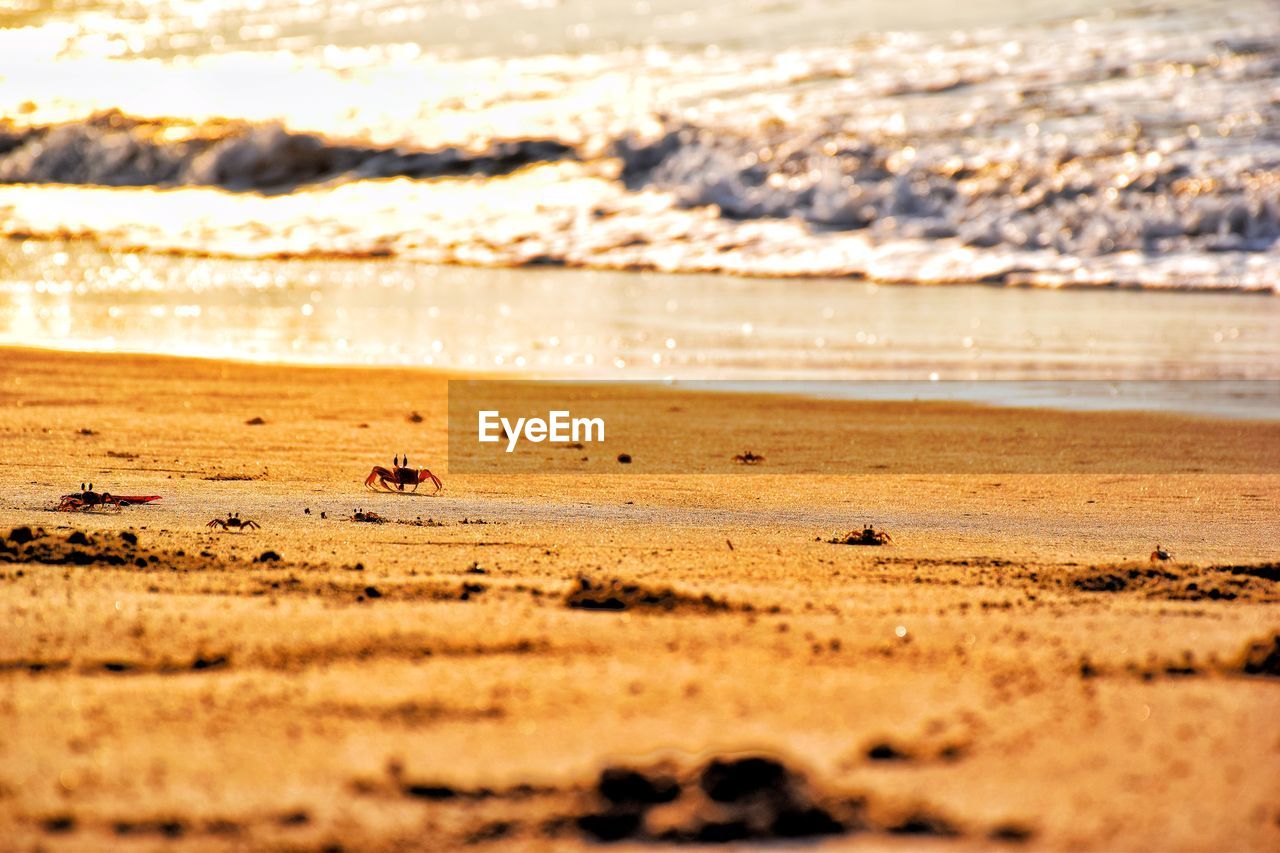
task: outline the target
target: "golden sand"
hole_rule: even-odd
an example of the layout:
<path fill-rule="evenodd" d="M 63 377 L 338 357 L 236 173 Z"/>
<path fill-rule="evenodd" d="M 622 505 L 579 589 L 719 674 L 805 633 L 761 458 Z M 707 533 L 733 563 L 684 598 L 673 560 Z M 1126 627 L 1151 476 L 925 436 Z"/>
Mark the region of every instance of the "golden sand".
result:
<path fill-rule="evenodd" d="M 633 841 L 822 829 L 831 847 L 974 849 L 1275 849 L 1280 843 L 1280 692 L 1262 646 L 1246 675 L 1246 648 L 1280 633 L 1280 474 L 902 474 L 922 453 L 961 430 L 1046 432 L 1062 454 L 1155 453 L 1187 435 L 1239 470 L 1276 471 L 1274 426 L 1162 415 L 1057 413 L 934 404 L 812 401 L 787 405 L 793 447 L 767 447 L 760 471 L 728 464 L 745 435 L 724 434 L 725 473 L 564 476 L 457 475 L 445 468 L 445 376 L 425 371 L 275 367 L 155 358 L 1 350 L 0 535 L 26 525 L 46 534 L 0 549 L 0 845 L 77 849 L 159 845 L 175 837 L 199 848 L 588 848 L 603 830 Z M 857 416 L 890 474 L 769 474 L 768 465 L 821 466 L 823 425 Z M 747 754 L 767 756 L 791 773 L 738 802 L 714 799 L 710 761 Z M 360 486 L 371 467 L 405 451 L 445 479 L 440 496 L 373 494 Z M 679 788 L 671 803 L 619 806 L 597 779 L 608 768 L 636 767 Z M 155 505 L 62 515 L 51 508 L 84 480 L 116 494 L 163 494 Z M 893 545 L 855 548 L 821 541 L 869 522 L 892 531 Z M 221 534 L 205 524 L 235 511 L 263 529 Z M 778 401 L 742 396 L 734 406 L 756 414 Z M 385 516 L 385 525 L 349 521 L 355 507 Z M 1146 561 L 1157 541 L 1174 553 L 1170 564 Z M 711 417 L 715 407 L 689 406 L 689 417 Z"/>

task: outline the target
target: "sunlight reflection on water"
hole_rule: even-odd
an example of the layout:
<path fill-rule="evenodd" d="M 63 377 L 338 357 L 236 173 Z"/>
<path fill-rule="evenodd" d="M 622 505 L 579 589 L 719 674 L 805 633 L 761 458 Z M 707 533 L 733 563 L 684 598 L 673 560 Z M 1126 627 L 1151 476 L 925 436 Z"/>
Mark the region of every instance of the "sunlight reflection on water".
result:
<path fill-rule="evenodd" d="M 1028 290 L 974 286 L 878 286 L 855 280 L 796 281 L 547 269 L 488 269 L 436 266 L 392 260 L 232 260 L 107 252 L 79 245 L 28 241 L 24 252 L 10 241 L 0 285 L 0 343 L 89 350 L 132 351 L 298 363 L 407 365 L 540 376 L 599 378 L 1012 379 L 1280 379 L 1280 302 L 1263 296 L 1087 290 Z"/>

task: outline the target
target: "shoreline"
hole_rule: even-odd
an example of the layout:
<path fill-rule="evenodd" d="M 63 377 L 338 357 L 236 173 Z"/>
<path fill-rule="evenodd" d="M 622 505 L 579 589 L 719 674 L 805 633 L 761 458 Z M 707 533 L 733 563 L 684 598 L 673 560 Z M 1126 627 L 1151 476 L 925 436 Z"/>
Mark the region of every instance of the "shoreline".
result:
<path fill-rule="evenodd" d="M 722 379 L 541 375 L 528 372 L 469 370 L 422 364 L 389 364 L 293 361 L 274 361 L 267 358 L 234 358 L 219 354 L 178 354 L 86 347 L 61 347 L 0 343 L 0 353 L 93 356 L 105 358 L 138 358 L 286 369 L 350 371 L 403 371 L 442 381 L 461 380 L 544 383 L 553 386 L 630 384 L 696 394 L 765 395 L 782 398 L 852 402 L 937 403 L 1021 410 L 1111 414 L 1127 413 L 1261 423 L 1280 421 L 1280 378 L 1166 379 L 1063 378 L 921 379 L 895 378 L 831 379 L 812 378 Z M 1217 394 L 1171 393 L 1175 390 L 1215 387 Z M 1069 390 L 1093 389 L 1093 393 L 1065 393 Z M 1258 389 L 1254 395 L 1244 395 L 1244 388 Z M 1250 396 L 1256 400 L 1240 402 Z"/>

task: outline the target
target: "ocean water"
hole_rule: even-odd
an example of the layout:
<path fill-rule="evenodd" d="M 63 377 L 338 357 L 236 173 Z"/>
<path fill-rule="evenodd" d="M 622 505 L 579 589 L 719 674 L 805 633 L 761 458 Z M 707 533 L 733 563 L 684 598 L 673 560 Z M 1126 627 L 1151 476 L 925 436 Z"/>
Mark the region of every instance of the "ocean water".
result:
<path fill-rule="evenodd" d="M 32 344 L 91 351 L 159 352 L 191 356 L 308 364 L 417 365 L 449 370 L 600 379 L 837 380 L 1263 380 L 1280 378 L 1280 301 L 1270 296 L 1229 292 L 1193 293 L 1102 288 L 1046 289 L 964 285 L 904 287 L 843 279 L 778 279 L 534 267 L 509 269 L 428 264 L 400 259 L 232 259 L 103 250 L 81 241 L 24 241 L 0 272 L 0 344 Z"/>
<path fill-rule="evenodd" d="M 1208 0 L 942 3 L 937 0 L 758 0 L 754 2 L 493 0 L 394 2 L 31 2 L 8 11 L 1 36 L 0 235 L 80 235 L 108 246 L 234 256 L 392 256 L 421 261 L 511 266 L 539 263 L 591 268 L 775 276 L 853 276 L 884 282 L 976 281 L 1032 285 L 1277 290 L 1280 228 L 1280 5 L 1270 0 Z"/>
<path fill-rule="evenodd" d="M 1280 2 L 1272 0 L 748 0 L 534 0 L 127 2 L 16 0 L 0 14 L 0 343 L 329 363 L 396 363 L 543 374 L 769 378 L 1272 379 L 1280 372 Z"/>

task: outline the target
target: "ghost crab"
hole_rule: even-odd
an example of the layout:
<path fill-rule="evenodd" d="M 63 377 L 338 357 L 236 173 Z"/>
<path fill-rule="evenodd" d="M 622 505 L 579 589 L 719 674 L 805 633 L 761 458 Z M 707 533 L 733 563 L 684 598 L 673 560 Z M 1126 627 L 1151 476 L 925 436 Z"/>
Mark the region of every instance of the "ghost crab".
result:
<path fill-rule="evenodd" d="M 1173 558 L 1172 554 L 1157 543 L 1154 550 L 1150 553 L 1149 560 L 1151 562 L 1163 562 L 1172 560 Z"/>
<path fill-rule="evenodd" d="M 765 460 L 763 455 L 757 454 L 748 449 L 746 452 L 733 456 L 732 461 L 745 465 L 755 465 Z"/>
<path fill-rule="evenodd" d="M 862 530 L 854 530 L 842 535 L 838 535 L 827 541 L 831 544 L 873 546 L 880 546 L 892 543 L 892 538 L 888 531 L 882 529 L 878 530 L 872 524 L 866 524 Z"/>
<path fill-rule="evenodd" d="M 407 453 L 402 460 L 399 455 L 395 456 L 391 470 L 380 465 L 373 467 L 364 484 L 368 488 L 376 490 L 375 482 L 379 484 L 386 490 L 404 492 L 406 486 L 412 486 L 412 492 L 416 492 L 419 484 L 429 481 L 434 484 L 436 494 L 442 487 L 442 481 L 426 468 L 410 468 Z"/>
<path fill-rule="evenodd" d="M 82 483 L 80 492 L 62 495 L 56 510 L 61 511 L 86 511 L 99 507 L 113 507 L 118 509 L 135 504 L 140 504 L 158 500 L 160 496 L 114 496 L 107 492 L 99 493 L 93 490 L 93 483 Z"/>
<path fill-rule="evenodd" d="M 360 509 L 354 509 L 351 518 L 352 521 L 359 522 L 380 524 L 386 522 L 386 519 L 375 512 L 367 511 Z"/>
<path fill-rule="evenodd" d="M 240 518 L 238 513 L 229 513 L 226 519 L 213 519 L 206 526 L 210 528 L 220 527 L 224 533 L 229 530 L 238 530 L 242 532 L 247 529 L 260 529 L 260 525 L 251 520 Z"/>

